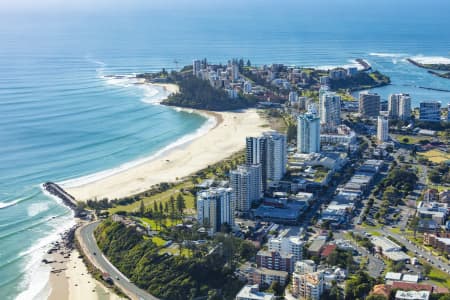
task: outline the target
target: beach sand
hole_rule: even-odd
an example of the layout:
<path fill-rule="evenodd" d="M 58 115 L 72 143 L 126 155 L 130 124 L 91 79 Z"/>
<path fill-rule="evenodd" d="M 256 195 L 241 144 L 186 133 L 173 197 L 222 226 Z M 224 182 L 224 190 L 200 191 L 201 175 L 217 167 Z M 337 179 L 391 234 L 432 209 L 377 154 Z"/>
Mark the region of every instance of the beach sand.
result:
<path fill-rule="evenodd" d="M 174 94 L 179 92 L 179 86 L 175 84 L 165 83 L 151 83 L 151 85 L 160 86 L 164 88 L 169 94 Z"/>
<path fill-rule="evenodd" d="M 70 258 L 64 258 L 63 255 L 57 254 L 52 254 L 51 259 L 56 260 L 56 262 L 51 264 L 57 270 L 63 269 L 63 271 L 58 273 L 51 273 L 49 282 L 51 289 L 49 300 L 77 300 L 81 299 L 86 300 L 95 300 L 99 299 L 106 300 L 115 300 L 122 299 L 110 291 L 91 276 L 81 258 L 78 258 L 79 254 L 78 250 L 72 250 L 70 253 Z"/>
<path fill-rule="evenodd" d="M 240 112 L 216 112 L 212 113 L 204 111 L 199 112 L 216 118 L 217 122 L 216 126 L 203 135 L 186 144 L 173 149 L 152 160 L 104 178 L 75 187 L 71 186 L 67 187 L 63 186 L 68 193 L 74 196 L 77 200 L 100 199 L 105 198 L 114 199 L 133 195 L 148 190 L 152 185 L 164 182 L 173 182 L 226 158 L 245 147 L 245 137 L 250 136 L 257 136 L 268 129 L 265 121 L 260 117 L 255 109 L 251 109 Z"/>

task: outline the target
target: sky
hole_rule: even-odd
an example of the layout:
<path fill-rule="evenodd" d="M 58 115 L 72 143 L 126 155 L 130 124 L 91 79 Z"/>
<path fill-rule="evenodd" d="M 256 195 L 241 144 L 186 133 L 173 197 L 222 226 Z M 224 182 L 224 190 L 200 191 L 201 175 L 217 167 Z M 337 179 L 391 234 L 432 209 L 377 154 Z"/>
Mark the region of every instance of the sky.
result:
<path fill-rule="evenodd" d="M 267 8 L 271 13 L 301 14 L 310 10 L 315 15 L 319 15 L 321 10 L 331 10 L 336 13 L 337 17 L 346 15 L 349 11 L 356 12 L 361 15 L 376 15 L 383 8 L 383 15 L 386 15 L 386 7 L 390 8 L 388 13 L 399 18 L 408 18 L 408 10 L 419 11 L 427 16 L 434 15 L 438 18 L 448 18 L 449 0 L 443 0 L 355 0 L 0 0 L 0 14 L 29 14 L 84 13 L 107 14 L 119 14 L 123 15 L 132 12 L 141 12 L 145 13 L 159 11 L 178 10 L 184 12 L 200 13 L 217 9 L 217 13 L 231 13 L 235 10 L 245 10 L 250 13 L 256 9 Z"/>

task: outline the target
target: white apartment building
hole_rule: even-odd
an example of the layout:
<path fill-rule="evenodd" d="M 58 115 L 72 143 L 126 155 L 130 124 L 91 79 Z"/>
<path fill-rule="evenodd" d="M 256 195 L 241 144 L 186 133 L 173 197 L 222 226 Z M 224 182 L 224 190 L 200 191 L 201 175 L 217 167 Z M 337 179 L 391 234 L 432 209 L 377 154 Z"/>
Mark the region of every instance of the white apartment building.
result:
<path fill-rule="evenodd" d="M 277 132 L 266 132 L 260 137 L 246 137 L 246 164 L 249 165 L 260 164 L 262 169 L 262 179 L 263 191 L 266 187 L 268 182 L 281 180 L 286 172 L 287 158 L 287 149 L 286 136 Z"/>
<path fill-rule="evenodd" d="M 378 116 L 377 127 L 377 138 L 378 142 L 382 143 L 388 141 L 389 139 L 389 126 L 388 122 L 389 122 L 387 118 L 383 116 Z"/>
<path fill-rule="evenodd" d="M 279 252 L 293 255 L 294 261 L 298 261 L 302 260 L 303 256 L 303 250 L 304 242 L 299 237 L 293 236 L 288 237 L 278 237 L 269 239 L 268 246 L 269 251 L 274 252 Z"/>
<path fill-rule="evenodd" d="M 335 93 L 326 91 L 321 94 L 319 100 L 319 111 L 321 127 L 326 130 L 327 129 L 332 129 L 336 128 L 336 126 L 340 125 L 341 121 L 340 115 L 341 113 L 341 97 Z"/>
<path fill-rule="evenodd" d="M 320 152 L 320 119 L 311 113 L 306 113 L 298 116 L 297 135 L 297 152 L 302 153 L 316 153 Z"/>
<path fill-rule="evenodd" d="M 197 77 L 199 77 L 201 73 L 201 61 L 199 60 L 193 60 L 193 75 Z"/>
<path fill-rule="evenodd" d="M 411 98 L 409 94 L 399 93 L 401 94 L 393 94 L 389 96 L 388 103 L 388 109 L 389 117 L 394 118 L 398 118 L 404 120 L 409 120 L 411 116 Z"/>
<path fill-rule="evenodd" d="M 232 188 L 210 188 L 210 189 L 198 192 L 197 197 L 197 219 L 199 223 L 207 227 L 211 235 L 220 230 L 221 225 L 226 223 L 233 227 L 234 223 L 234 202 L 232 198 Z"/>
<path fill-rule="evenodd" d="M 247 212 L 250 210 L 252 203 L 261 199 L 263 190 L 262 185 L 262 169 L 260 164 L 254 165 L 244 165 L 240 166 L 235 170 L 230 171 L 230 186 L 232 189 L 232 194 L 233 202 L 237 211 L 243 212 Z"/>

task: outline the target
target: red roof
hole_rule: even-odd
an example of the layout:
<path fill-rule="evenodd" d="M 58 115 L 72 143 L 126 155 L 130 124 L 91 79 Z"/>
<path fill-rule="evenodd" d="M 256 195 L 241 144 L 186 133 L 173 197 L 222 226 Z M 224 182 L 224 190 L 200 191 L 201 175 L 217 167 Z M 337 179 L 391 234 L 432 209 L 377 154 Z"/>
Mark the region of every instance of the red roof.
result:
<path fill-rule="evenodd" d="M 327 257 L 335 250 L 337 246 L 334 244 L 328 244 L 330 245 L 326 245 L 322 251 L 321 256 L 323 257 Z"/>
<path fill-rule="evenodd" d="M 405 282 L 400 282 L 396 281 L 394 282 L 393 282 L 392 286 L 394 289 L 398 289 L 408 291 L 427 291 L 431 293 L 433 291 L 433 287 L 432 285 L 424 284 L 411 283 Z"/>

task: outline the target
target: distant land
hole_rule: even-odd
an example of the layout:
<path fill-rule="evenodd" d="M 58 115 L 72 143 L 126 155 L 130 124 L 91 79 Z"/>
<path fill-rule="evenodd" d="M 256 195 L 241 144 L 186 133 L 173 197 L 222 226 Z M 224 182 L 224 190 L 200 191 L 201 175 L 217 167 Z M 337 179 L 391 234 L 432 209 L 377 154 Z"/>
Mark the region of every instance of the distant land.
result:
<path fill-rule="evenodd" d="M 285 103 L 288 99 L 291 92 L 295 92 L 301 97 L 308 97 L 317 100 L 319 87 L 326 82 L 330 89 L 339 93 L 345 99 L 351 99 L 351 92 L 370 89 L 387 85 L 391 82 L 389 77 L 373 69 L 364 59 L 356 59 L 357 66 L 349 68 L 339 67 L 328 70 L 324 70 L 308 67 L 294 67 L 281 64 L 273 64 L 269 66 L 252 66 L 249 60 L 245 63 L 243 59 L 234 59 L 228 62 L 228 69 L 235 65 L 240 75 L 239 79 L 233 78 L 232 74 L 226 74 L 227 64 L 211 64 L 206 59 L 199 61 L 199 71 L 194 71 L 194 66 L 185 66 L 179 71 L 166 72 L 164 68 L 161 72 L 153 73 L 143 73 L 135 76 L 145 80 L 150 83 L 173 83 L 179 86 L 179 92 L 169 96 L 162 104 L 170 106 L 217 111 L 223 111 L 241 109 L 263 105 L 273 105 Z M 211 71 L 215 74 L 224 73 L 223 78 L 216 76 L 210 77 Z"/>
<path fill-rule="evenodd" d="M 435 63 L 431 64 L 421 63 L 410 58 L 408 58 L 407 61 L 414 65 L 415 65 L 421 68 L 427 69 L 429 73 L 442 78 L 450 79 L 450 64 L 439 63 Z"/>

